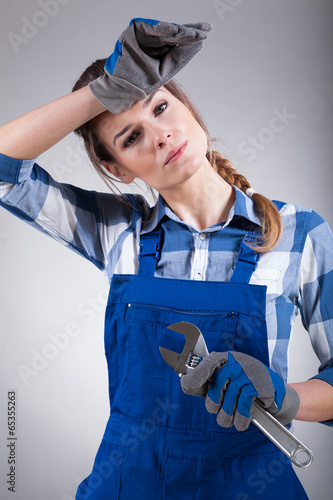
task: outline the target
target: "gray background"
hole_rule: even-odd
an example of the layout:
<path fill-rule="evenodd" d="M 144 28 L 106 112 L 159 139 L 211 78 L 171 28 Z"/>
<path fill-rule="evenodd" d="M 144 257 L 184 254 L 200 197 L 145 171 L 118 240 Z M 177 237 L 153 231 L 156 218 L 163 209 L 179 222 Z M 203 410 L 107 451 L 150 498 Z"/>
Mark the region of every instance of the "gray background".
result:
<path fill-rule="evenodd" d="M 331 135 L 332 131 L 332 2 L 327 0 L 227 0 L 218 2 L 197 0 L 159 2 L 151 0 L 108 1 L 96 0 L 52 0 L 53 9 L 47 15 L 37 0 L 2 0 L 0 21 L 1 71 L 0 87 L 2 124 L 44 103 L 68 93 L 77 76 L 93 59 L 109 56 L 118 36 L 132 17 L 146 17 L 182 23 L 205 20 L 213 23 L 214 27 L 204 49 L 179 75 L 179 79 L 201 111 L 213 135 L 218 138 L 220 149 L 251 182 L 255 189 L 273 198 L 309 206 L 318 211 L 332 225 Z M 90 471 L 108 414 L 106 366 L 103 351 L 103 309 L 108 284 L 94 267 L 2 210 L 0 214 L 0 308 L 1 314 L 0 385 L 0 499 L 40 500 L 73 499 L 77 485 Z M 332 497 L 332 430 L 322 424 L 295 422 L 295 432 L 314 452 L 315 460 L 309 469 L 297 471 L 311 499 L 326 500 Z M 39 158 L 39 162 L 59 180 L 91 189 L 103 189 L 75 138 L 70 136 Z M 16 495 L 6 491 L 5 475 L 8 471 L 6 441 L 6 391 L 16 388 L 18 401 L 18 477 Z M 290 353 L 290 381 L 304 380 L 317 372 L 318 362 L 298 319 Z M 18 370 L 19 365 L 31 366 L 34 351 L 41 353 L 51 342 L 50 335 L 69 330 L 74 324 L 77 336 L 68 338 L 68 345 L 57 352 L 35 376 L 30 376 L 25 386 Z M 290 116 L 280 131 L 269 130 L 274 116 L 285 111 Z M 31 36 L 14 47 L 8 34 Z M 259 145 L 249 151 L 248 136 L 256 137 Z M 40 25 L 28 33 L 24 30 L 27 20 Z"/>

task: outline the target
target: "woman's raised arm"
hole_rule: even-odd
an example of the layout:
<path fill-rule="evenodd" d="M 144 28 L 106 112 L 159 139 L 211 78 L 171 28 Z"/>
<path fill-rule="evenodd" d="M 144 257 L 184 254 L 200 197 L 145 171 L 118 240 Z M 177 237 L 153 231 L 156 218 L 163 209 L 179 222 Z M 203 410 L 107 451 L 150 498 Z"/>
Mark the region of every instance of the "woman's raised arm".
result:
<path fill-rule="evenodd" d="M 134 102 L 143 98 L 171 79 L 200 49 L 212 26 L 207 23 L 201 23 L 186 25 L 179 25 L 144 19 L 134 19 L 121 35 L 114 53 L 107 59 L 104 76 L 91 83 L 90 88 L 86 87 L 38 108 L 7 124 L 0 128 L 0 153 L 18 159 L 33 159 L 50 148 L 72 131 L 107 109 L 113 113 L 118 113 L 131 107 Z M 136 58 L 131 57 L 134 50 Z"/>
<path fill-rule="evenodd" d="M 81 89 L 35 109 L 20 117 L 0 127 L 0 153 L 18 159 L 31 159 L 35 158 L 50 148 L 79 126 L 101 113 L 106 109 L 93 95 L 88 87 Z"/>

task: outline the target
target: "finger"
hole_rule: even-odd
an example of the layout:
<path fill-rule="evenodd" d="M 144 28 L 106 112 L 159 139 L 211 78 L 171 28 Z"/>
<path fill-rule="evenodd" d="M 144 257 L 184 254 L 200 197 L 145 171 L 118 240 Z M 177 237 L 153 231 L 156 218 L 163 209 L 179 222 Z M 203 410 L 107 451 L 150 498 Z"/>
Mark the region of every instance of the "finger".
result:
<path fill-rule="evenodd" d="M 211 398 L 207 395 L 206 399 L 205 400 L 205 406 L 208 412 L 211 413 L 216 414 L 220 411 L 221 407 L 221 405 L 217 403 L 210 399 Z"/>
<path fill-rule="evenodd" d="M 143 47 L 159 47 L 167 45 L 172 46 L 187 44 L 193 42 L 197 37 L 195 31 L 191 30 L 187 30 L 179 32 L 170 34 L 161 34 L 157 32 L 151 34 L 141 33 L 136 35 L 139 44 Z"/>
<path fill-rule="evenodd" d="M 240 431 L 245 431 L 249 426 L 251 422 L 251 418 L 246 417 L 236 411 L 236 412 L 233 419 L 233 424 L 239 432 Z"/>
<path fill-rule="evenodd" d="M 234 405 L 243 386 L 250 382 L 245 375 L 241 367 L 234 359 L 231 353 L 228 353 L 228 362 L 223 364 L 211 381 L 208 393 L 209 397 L 216 403 L 222 402 L 221 397 L 222 396 L 221 392 L 223 391 L 223 397 L 224 401 L 223 404 L 224 410 L 228 413 L 232 413 Z"/>
<path fill-rule="evenodd" d="M 232 354 L 235 360 L 239 363 L 247 377 L 251 380 L 264 405 L 274 400 L 275 394 L 275 386 L 272 381 L 272 375 L 276 380 L 276 386 L 280 384 L 278 393 L 282 393 L 284 388 L 284 383 L 280 377 L 273 372 L 269 373 L 267 367 L 257 359 L 243 353 L 233 352 Z"/>
<path fill-rule="evenodd" d="M 248 384 L 250 385 L 244 386 L 240 392 L 237 404 L 237 411 L 241 414 L 248 418 L 251 418 L 251 408 L 253 404 L 254 399 L 259 395 L 252 384 Z"/>
<path fill-rule="evenodd" d="M 189 370 L 186 374 L 182 376 L 181 381 L 182 388 L 185 393 L 197 395 L 199 391 L 201 396 L 207 393 L 208 386 L 214 374 L 218 371 L 221 366 L 227 362 L 228 358 L 228 352 L 221 353 L 211 352 L 195 369 Z"/>
<path fill-rule="evenodd" d="M 199 30 L 206 31 L 207 33 L 211 31 L 212 29 L 212 24 L 205 22 L 201 22 L 197 23 L 187 23 L 182 26 L 193 28 L 197 30 Z"/>
<path fill-rule="evenodd" d="M 237 412 L 247 418 L 251 418 L 250 410 L 254 399 L 257 395 L 255 388 L 250 384 L 242 385 L 242 381 L 238 381 L 237 384 L 233 382 L 230 384 L 226 392 L 222 406 L 222 408 L 226 413 L 230 414 L 237 410 Z"/>
<path fill-rule="evenodd" d="M 198 41 L 206 39 L 211 26 L 207 23 L 201 23 L 184 25 L 161 22 L 154 25 L 141 22 L 135 24 L 135 32 L 139 43 L 145 46 L 160 46 L 164 44 L 172 44 L 170 45 L 189 43 L 192 41 Z M 199 28 L 203 25 L 203 29 Z"/>
<path fill-rule="evenodd" d="M 191 28 L 195 30 L 196 32 L 197 37 L 202 37 L 202 39 L 203 39 L 207 38 L 208 34 L 211 30 L 212 29 L 212 25 L 209 23 L 201 22 L 203 23 L 192 23 L 182 25 L 185 26 L 187 28 Z"/>
<path fill-rule="evenodd" d="M 220 425 L 222 427 L 228 428 L 232 426 L 234 423 L 234 416 L 227 413 L 222 409 L 221 409 L 218 414 L 216 420 L 219 426 Z"/>
<path fill-rule="evenodd" d="M 226 388 L 223 395 L 222 408 L 224 412 L 231 415 L 236 410 L 240 394 L 242 390 L 244 382 L 241 378 L 235 378 L 237 379 L 232 379 Z"/>
<path fill-rule="evenodd" d="M 216 420 L 219 425 L 223 427 L 228 428 L 234 425 L 238 431 L 242 431 L 246 430 L 249 426 L 251 422 L 251 418 L 245 416 L 239 413 L 236 409 L 230 414 L 226 412 L 221 408 L 217 416 Z"/>
<path fill-rule="evenodd" d="M 171 36 L 167 41 L 169 43 L 174 43 L 176 42 L 180 44 L 200 41 L 206 39 L 208 35 L 207 31 L 195 28 L 195 25 L 177 25 L 178 31 Z"/>
<path fill-rule="evenodd" d="M 221 405 L 223 401 L 228 388 L 231 382 L 232 377 L 228 368 L 228 365 L 224 365 L 226 366 L 221 367 L 212 379 L 209 388 L 207 396 L 211 399 L 210 400 L 219 405 Z"/>
<path fill-rule="evenodd" d="M 208 412 L 217 414 L 220 410 L 224 400 L 224 397 L 231 379 L 226 379 L 224 385 L 220 376 L 220 380 L 216 383 L 216 389 L 212 387 L 212 383 L 210 384 L 208 392 L 205 401 L 205 405 Z M 215 380 L 220 372 L 212 379 Z M 222 386 L 219 384 L 223 384 Z"/>
<path fill-rule="evenodd" d="M 178 28 L 176 24 L 162 21 L 158 21 L 146 19 L 146 20 L 139 18 L 135 18 L 130 25 L 133 24 L 135 31 L 139 31 L 149 36 L 150 35 L 171 35 L 178 32 Z"/>

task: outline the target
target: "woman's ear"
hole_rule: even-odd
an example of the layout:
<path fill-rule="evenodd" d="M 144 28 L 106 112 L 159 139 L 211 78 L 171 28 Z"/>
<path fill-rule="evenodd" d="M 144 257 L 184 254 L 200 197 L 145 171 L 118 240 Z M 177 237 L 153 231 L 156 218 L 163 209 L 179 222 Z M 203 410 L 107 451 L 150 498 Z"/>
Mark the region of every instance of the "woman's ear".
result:
<path fill-rule="evenodd" d="M 122 182 L 126 184 L 129 184 L 133 182 L 135 178 L 134 176 L 127 174 L 123 172 L 122 168 L 117 165 L 118 164 L 112 163 L 102 162 L 103 167 Z"/>

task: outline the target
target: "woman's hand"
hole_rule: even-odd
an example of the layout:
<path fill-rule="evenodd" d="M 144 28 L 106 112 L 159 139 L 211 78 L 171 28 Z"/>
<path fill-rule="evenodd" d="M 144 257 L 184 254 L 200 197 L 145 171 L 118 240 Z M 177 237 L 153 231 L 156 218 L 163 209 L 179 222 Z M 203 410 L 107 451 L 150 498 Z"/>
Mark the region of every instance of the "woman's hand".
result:
<path fill-rule="evenodd" d="M 258 360 L 251 356 L 238 352 L 212 352 L 194 369 L 189 371 L 180 379 L 184 393 L 200 396 L 206 396 L 206 407 L 209 412 L 217 414 L 217 423 L 225 428 L 234 425 L 238 431 L 242 431 L 247 429 L 251 421 L 251 409 L 254 399 L 284 425 L 291 421 L 297 413 L 300 402 L 297 392 L 289 386 L 285 384 L 279 376 Z"/>
<path fill-rule="evenodd" d="M 115 46 L 114 52 L 107 60 L 105 66 L 105 74 L 89 84 L 90 89 L 96 98 L 112 113 L 117 114 L 131 107 L 133 103 L 144 98 L 156 90 L 172 79 L 175 74 L 186 65 L 201 48 L 208 33 L 211 29 L 211 25 L 207 23 L 202 23 L 182 25 L 146 19 L 136 18 L 131 21 L 129 25 L 121 35 Z"/>

